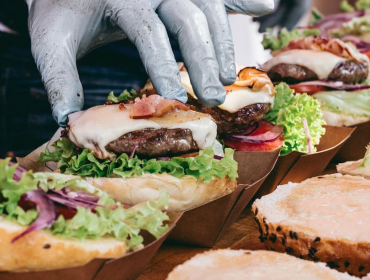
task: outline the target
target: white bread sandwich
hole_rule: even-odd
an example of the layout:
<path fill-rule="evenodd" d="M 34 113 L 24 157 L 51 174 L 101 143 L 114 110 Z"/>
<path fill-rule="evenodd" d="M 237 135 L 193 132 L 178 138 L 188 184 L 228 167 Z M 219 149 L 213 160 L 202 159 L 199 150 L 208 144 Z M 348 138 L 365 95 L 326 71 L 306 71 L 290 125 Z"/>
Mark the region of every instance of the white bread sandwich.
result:
<path fill-rule="evenodd" d="M 286 185 L 279 186 L 273 193 L 256 200 L 252 207 L 256 221 L 260 228 L 261 232 L 260 240 L 265 243 L 267 249 L 287 253 L 308 260 L 327 263 L 331 268 L 357 276 L 364 276 L 370 272 L 370 227 L 368 222 L 370 218 L 370 181 L 359 177 L 337 174 L 308 179 L 301 183 L 290 183 Z"/>
<path fill-rule="evenodd" d="M 369 58 L 365 55 L 359 52 L 352 44 L 343 42 L 339 39 L 327 37 L 310 37 L 300 38 L 291 41 L 283 47 L 272 52 L 273 57 L 260 67 L 266 71 L 273 82 L 287 82 L 293 90 L 299 93 L 308 93 L 320 101 L 325 120 L 328 125 L 339 126 L 350 126 L 370 121 L 370 96 L 369 85 L 363 84 L 369 76 Z M 266 46 L 273 47 L 272 45 L 266 44 Z"/>
<path fill-rule="evenodd" d="M 357 160 L 359 161 L 354 161 L 342 163 L 337 165 L 337 171 L 340 173 L 345 175 L 360 176 L 364 177 L 366 179 L 370 180 L 370 145 L 367 146 L 367 151 L 363 159 Z"/>
<path fill-rule="evenodd" d="M 237 80 L 232 86 L 225 86 L 226 94 L 226 98 L 224 103 L 216 107 L 211 108 L 207 107 L 200 102 L 194 92 L 188 72 L 181 62 L 179 63 L 181 82 L 188 94 L 188 104 L 192 105 L 196 111 L 208 114 L 212 116 L 216 123 L 219 134 L 232 133 L 243 131 L 251 125 L 256 122 L 263 119 L 268 112 L 272 109 L 274 102 L 275 90 L 273 85 L 266 72 L 254 67 L 249 67 L 237 66 Z M 145 86 L 141 93 L 150 95 L 156 93 L 150 79 Z"/>
<path fill-rule="evenodd" d="M 175 100 L 164 99 L 158 95 L 136 97 L 132 102 L 132 95 L 126 91 L 118 97 L 110 95 L 108 105 L 96 106 L 82 112 L 78 112 L 70 115 L 68 126 L 62 138 L 53 144 L 55 150 L 51 153 L 48 149 L 40 157 L 40 163 L 51 161 L 58 161 L 58 167 L 62 173 L 82 176 L 93 185 L 105 191 L 123 204 L 136 204 L 157 197 L 160 189 L 164 188 L 170 197 L 169 211 L 185 211 L 209 202 L 232 192 L 236 188 L 237 163 L 233 158 L 233 151 L 227 148 L 224 153 L 221 144 L 216 141 L 217 127 L 210 115 L 193 111 L 187 105 Z"/>
<path fill-rule="evenodd" d="M 102 259 L 110 259 L 119 258 L 131 251 L 142 248 L 143 238 L 140 234 L 140 230 L 145 230 L 157 238 L 163 235 L 169 227 L 163 224 L 169 217 L 162 211 L 168 203 L 168 195 L 163 192 L 159 198 L 130 208 L 116 202 L 104 192 L 94 187 L 79 177 L 63 175 L 54 173 L 34 173 L 11 163 L 8 159 L 0 161 L 0 246 L 2 254 L 0 256 L 0 271 L 18 272 L 50 270 L 81 266 L 97 258 Z"/>
<path fill-rule="evenodd" d="M 258 280 L 272 279 L 277 280 L 294 280 L 298 279 L 303 280 L 351 280 L 358 279 L 347 274 L 338 272 L 327 267 L 321 263 L 314 263 L 303 260 L 284 254 L 267 251 L 226 250 L 216 250 L 197 255 L 183 264 L 176 267 L 169 275 L 167 280 L 222 280 L 226 279 L 231 280 L 245 280 L 243 279 Z"/>

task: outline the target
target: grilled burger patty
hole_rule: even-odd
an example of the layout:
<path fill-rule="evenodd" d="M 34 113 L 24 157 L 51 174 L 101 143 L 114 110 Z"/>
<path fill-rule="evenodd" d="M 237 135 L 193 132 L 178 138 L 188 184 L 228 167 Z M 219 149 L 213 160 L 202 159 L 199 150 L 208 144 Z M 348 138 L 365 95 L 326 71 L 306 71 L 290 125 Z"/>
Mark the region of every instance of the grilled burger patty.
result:
<path fill-rule="evenodd" d="M 231 113 L 218 107 L 209 108 L 204 105 L 198 100 L 194 98 L 190 95 L 188 95 L 189 99 L 187 103 L 195 107 L 197 111 L 211 115 L 217 125 L 218 134 L 229 133 L 236 133 L 246 129 L 249 126 L 255 122 L 260 120 L 264 118 L 267 113 L 271 110 L 271 104 L 267 103 L 260 103 L 247 106 L 234 113 Z"/>
<path fill-rule="evenodd" d="M 160 129 L 146 129 L 132 132 L 124 135 L 108 144 L 106 148 L 108 151 L 116 154 L 123 154 L 121 153 L 131 154 L 137 144 L 138 146 L 135 152 L 136 155 L 147 157 L 152 157 L 169 156 L 187 153 L 197 151 L 199 150 L 198 146 L 193 138 L 192 133 L 189 129 L 169 129 L 164 128 Z"/>
<path fill-rule="evenodd" d="M 357 62 L 352 60 L 348 60 L 338 64 L 329 75 L 328 80 L 338 81 L 342 81 L 346 84 L 353 84 L 360 83 L 368 78 L 369 72 L 368 65 L 365 63 Z M 318 80 L 317 74 L 305 67 L 297 65 L 287 64 L 278 64 L 271 68 L 268 75 L 273 82 L 284 81 L 288 83 L 296 83 L 305 81 Z"/>

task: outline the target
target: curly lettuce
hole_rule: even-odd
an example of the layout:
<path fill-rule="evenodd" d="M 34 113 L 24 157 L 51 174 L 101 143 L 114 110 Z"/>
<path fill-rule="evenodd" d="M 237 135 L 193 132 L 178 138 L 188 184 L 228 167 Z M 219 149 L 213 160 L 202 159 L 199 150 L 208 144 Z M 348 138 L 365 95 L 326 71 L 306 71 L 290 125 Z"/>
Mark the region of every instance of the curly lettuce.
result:
<path fill-rule="evenodd" d="M 117 98 L 114 93 L 115 92 L 110 92 L 107 98 L 108 103 L 109 102 L 118 103 L 130 101 L 134 100 L 137 97 L 139 97 L 139 93 L 138 93 L 133 89 L 132 88 L 129 92 L 126 88 Z"/>
<path fill-rule="evenodd" d="M 366 34 L 370 32 L 370 17 L 368 16 L 365 16 L 361 17 L 357 17 L 348 22 L 344 23 L 343 24 L 341 28 L 335 29 L 329 31 L 329 34 L 335 37 L 341 38 L 345 35 L 349 34 L 359 36 Z"/>
<path fill-rule="evenodd" d="M 321 136 L 325 134 L 325 128 L 322 126 L 326 124 L 323 118 L 323 114 L 320 107 L 320 103 L 309 95 L 296 93 L 285 83 L 281 83 L 276 86 L 276 92 L 273 110 L 267 114 L 266 119 L 271 122 L 284 128 L 284 143 L 282 148 L 281 155 L 285 155 L 295 151 L 304 153 L 308 153 L 308 145 L 302 119 L 304 117 L 306 118 L 309 128 L 312 144 L 315 145 L 319 144 Z M 313 151 L 317 151 L 315 147 Z"/>
<path fill-rule="evenodd" d="M 370 144 L 367 146 L 367 150 L 363 160 L 360 163 L 357 168 L 366 168 L 370 167 Z"/>
<path fill-rule="evenodd" d="M 216 177 L 221 178 L 228 176 L 234 181 L 237 177 L 237 163 L 233 158 L 234 151 L 231 149 L 225 149 L 225 156 L 220 160 L 215 159 L 212 147 L 200 151 L 198 156 L 184 158 L 174 157 L 167 161 L 154 159 L 140 159 L 136 156 L 132 159 L 126 154 L 121 155 L 112 161 L 109 159 L 99 159 L 91 152 L 87 149 L 77 149 L 75 145 L 67 138 L 63 138 L 53 143 L 54 152 L 50 152 L 47 148 L 39 157 L 39 165 L 49 161 L 53 161 L 58 162 L 58 168 L 65 174 L 71 174 L 86 177 L 115 177 L 128 178 L 145 174 L 159 174 L 166 173 L 175 177 L 179 178 L 186 175 L 190 175 L 207 183 L 212 181 Z"/>
<path fill-rule="evenodd" d="M 89 184 L 80 177 L 49 173 L 34 173 L 30 171 L 23 173 L 20 181 L 16 182 L 13 178 L 17 165 L 9 166 L 9 159 L 5 160 L 0 160 L 0 216 L 25 226 L 32 224 L 37 218 L 39 214 L 37 209 L 32 209 L 25 212 L 18 204 L 23 194 L 30 190 L 41 189 L 46 192 L 50 190 L 60 190 L 66 187 L 74 191 L 84 191 L 96 195 L 100 197 L 98 204 L 108 206 L 118 205 L 116 209 L 97 207 L 94 212 L 90 209 L 78 207 L 76 215 L 70 219 L 66 219 L 61 215 L 53 224 L 50 229 L 43 229 L 63 238 L 93 239 L 109 235 L 126 242 L 129 248 L 136 248 L 142 245 L 143 238 L 140 234 L 141 229 L 149 232 L 157 238 L 163 235 L 169 228 L 163 223 L 169 219 L 167 215 L 162 210 L 169 204 L 169 197 L 166 192 L 160 190 L 160 195 L 157 199 L 136 205 L 128 209 L 124 209 L 122 205 L 116 202 L 104 192 L 97 189 Z"/>
<path fill-rule="evenodd" d="M 286 46 L 292 41 L 301 38 L 303 38 L 311 36 L 315 36 L 320 34 L 320 30 L 318 29 L 294 29 L 291 31 L 285 28 L 282 28 L 278 34 L 275 34 L 273 29 L 267 29 L 267 32 L 264 34 L 262 43 L 265 49 L 269 49 L 272 51 L 276 51 L 281 49 Z"/>
<path fill-rule="evenodd" d="M 370 118 L 370 90 L 363 90 L 354 92 L 346 91 L 340 91 L 320 92 L 315 94 L 314 97 L 319 100 L 322 108 L 326 110 L 356 117 L 366 117 Z"/>
<path fill-rule="evenodd" d="M 360 10 L 370 11 L 370 0 L 358 0 L 355 4 L 354 6 L 350 4 L 349 4 L 348 0 L 342 0 L 340 4 L 340 9 L 344 12 L 353 12 L 357 10 L 362 11 Z"/>

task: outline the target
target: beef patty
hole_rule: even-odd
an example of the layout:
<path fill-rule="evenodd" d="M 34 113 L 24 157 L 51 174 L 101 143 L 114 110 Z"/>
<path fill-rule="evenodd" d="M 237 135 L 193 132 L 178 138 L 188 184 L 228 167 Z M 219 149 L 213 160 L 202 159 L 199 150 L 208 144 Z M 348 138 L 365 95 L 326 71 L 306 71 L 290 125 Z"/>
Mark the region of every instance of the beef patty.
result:
<path fill-rule="evenodd" d="M 193 138 L 192 133 L 189 129 L 169 129 L 164 128 L 160 129 L 147 129 L 136 131 L 126 134 L 115 140 L 109 143 L 106 147 L 108 151 L 116 154 L 120 154 L 124 153 L 131 154 L 137 144 L 138 146 L 134 154 L 145 157 L 151 157 L 170 156 L 182 154 L 197 151 L 199 150 L 198 146 Z"/>
<path fill-rule="evenodd" d="M 231 113 L 218 107 L 209 108 L 204 105 L 198 100 L 194 98 L 190 95 L 188 95 L 189 98 L 187 103 L 195 107 L 195 110 L 204 113 L 211 115 L 217 125 L 218 134 L 231 133 L 236 133 L 245 130 L 249 126 L 255 122 L 260 120 L 264 118 L 267 113 L 271 110 L 271 104 L 267 103 L 260 103 L 247 106 L 241 109 L 234 113 Z"/>
<path fill-rule="evenodd" d="M 351 60 L 347 60 L 338 64 L 337 64 L 328 77 L 328 80 L 337 81 L 341 81 L 347 84 L 354 84 L 363 82 L 369 76 L 369 71 L 367 63 L 362 63 Z M 273 67 L 269 70 L 268 75 L 273 82 L 278 82 L 283 81 L 289 83 L 297 83 L 306 81 L 317 80 L 319 79 L 316 73 L 305 67 L 297 65 L 285 64 L 278 64 Z"/>

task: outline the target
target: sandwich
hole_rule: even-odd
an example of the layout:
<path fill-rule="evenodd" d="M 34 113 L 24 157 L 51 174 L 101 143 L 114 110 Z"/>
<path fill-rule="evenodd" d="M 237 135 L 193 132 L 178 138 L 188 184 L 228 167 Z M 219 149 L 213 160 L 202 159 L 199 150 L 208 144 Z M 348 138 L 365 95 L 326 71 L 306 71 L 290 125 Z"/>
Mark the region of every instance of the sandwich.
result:
<path fill-rule="evenodd" d="M 366 179 L 370 180 L 370 143 L 367 147 L 367 150 L 365 155 L 364 158 L 357 161 L 352 161 L 338 164 L 337 167 L 337 171 L 342 174 L 345 175 L 360 176 L 365 178 Z"/>
<path fill-rule="evenodd" d="M 370 246 L 368 221 L 370 217 L 369 199 L 370 195 L 370 181 L 360 177 L 337 174 L 333 174 L 309 179 L 301 183 L 291 183 L 280 186 L 272 193 L 256 200 L 252 206 L 256 221 L 261 231 L 260 239 L 268 249 L 289 254 L 307 260 L 326 263 L 331 268 L 360 277 L 364 276 L 370 272 L 369 258 Z"/>
<path fill-rule="evenodd" d="M 132 100 L 137 94 L 126 91 L 116 98 L 112 93 L 108 98 L 107 105 L 93 107 L 83 112 L 78 112 L 70 115 L 68 125 L 61 138 L 53 144 L 54 151 L 47 150 L 40 155 L 40 164 L 52 161 L 58 162 L 58 167 L 61 173 L 82 176 L 93 185 L 105 191 L 123 204 L 136 204 L 157 196 L 160 189 L 165 188 L 170 197 L 170 202 L 168 207 L 169 211 L 185 211 L 209 202 L 232 192 L 237 184 L 237 163 L 233 158 L 233 152 L 230 148 L 223 151 L 222 145 L 216 141 L 217 126 L 211 116 L 191 110 L 187 105 L 175 100 L 164 99 L 158 95 L 137 97 Z"/>
<path fill-rule="evenodd" d="M 52 173 L 32 173 L 6 159 L 0 161 L 0 246 L 3 253 L 0 257 L 0 271 L 20 272 L 50 270 L 81 266 L 86 264 L 95 259 L 110 259 L 119 258 L 132 251 L 137 250 L 143 247 L 143 237 L 139 231 L 146 231 L 157 238 L 163 235 L 169 227 L 163 224 L 169 217 L 162 211 L 168 203 L 168 195 L 162 191 L 159 197 L 145 203 L 130 207 L 117 202 L 106 193 L 94 187 L 79 177 Z"/>
<path fill-rule="evenodd" d="M 319 142 L 321 137 L 325 132 L 323 118 L 319 103 L 306 94 L 295 94 L 286 84 L 282 83 L 274 87 L 267 73 L 258 68 L 237 66 L 237 79 L 235 84 L 225 87 L 226 93 L 225 102 L 216 108 L 208 108 L 201 104 L 196 97 L 192 88 L 189 76 L 184 66 L 180 64 L 180 71 L 181 82 L 188 94 L 188 102 L 196 111 L 210 114 L 217 124 L 218 138 L 227 146 L 237 150 L 253 152 L 260 151 L 272 151 L 280 149 L 282 156 L 294 151 L 306 153 L 315 152 L 315 147 Z M 141 93 L 146 94 L 156 94 L 150 79 Z"/>
<path fill-rule="evenodd" d="M 365 84 L 369 74 L 369 59 L 366 55 L 362 54 L 352 45 L 337 39 L 326 37 L 311 37 L 301 38 L 292 41 L 280 49 L 272 51 L 273 57 L 261 66 L 266 71 L 273 82 L 285 82 L 289 84 L 290 88 L 298 92 L 304 92 L 311 95 L 320 102 L 326 124 L 336 126 L 349 126 L 370 121 L 370 86 Z M 272 46 L 272 45 L 265 42 L 265 46 Z"/>
<path fill-rule="evenodd" d="M 219 280 L 217 279 L 242 280 L 246 279 L 255 280 L 263 280 L 267 279 L 284 280 L 307 279 L 320 279 L 353 280 L 358 279 L 347 274 L 338 272 L 327 267 L 323 263 L 318 264 L 295 258 L 286 254 L 266 251 L 258 251 L 236 250 L 225 249 L 221 250 L 209 251 L 198 255 L 178 266 L 169 274 L 167 280 Z"/>

